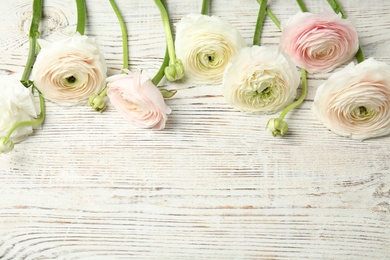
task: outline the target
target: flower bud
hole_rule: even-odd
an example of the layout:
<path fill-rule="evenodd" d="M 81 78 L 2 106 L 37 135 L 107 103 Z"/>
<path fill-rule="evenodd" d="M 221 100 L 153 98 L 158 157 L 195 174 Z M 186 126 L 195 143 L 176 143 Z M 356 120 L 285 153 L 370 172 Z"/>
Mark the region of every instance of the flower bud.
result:
<path fill-rule="evenodd" d="M 0 140 L 0 153 L 7 153 L 13 150 L 14 146 L 14 144 L 11 139 L 10 139 L 6 137 L 2 137 Z"/>
<path fill-rule="evenodd" d="M 176 63 L 172 64 L 165 68 L 164 73 L 167 80 L 171 81 L 175 81 L 181 79 L 184 75 L 184 67 L 181 61 L 182 60 L 177 60 Z"/>
<path fill-rule="evenodd" d="M 88 101 L 88 105 L 90 106 L 97 111 L 101 112 L 102 113 L 105 109 L 107 105 L 104 99 L 105 98 L 98 95 L 99 94 L 95 94 L 91 96 Z"/>
<path fill-rule="evenodd" d="M 273 118 L 268 121 L 267 126 L 266 126 L 268 131 L 272 133 L 273 137 L 274 136 L 280 135 L 282 137 L 286 133 L 288 129 L 288 123 L 278 118 Z"/>

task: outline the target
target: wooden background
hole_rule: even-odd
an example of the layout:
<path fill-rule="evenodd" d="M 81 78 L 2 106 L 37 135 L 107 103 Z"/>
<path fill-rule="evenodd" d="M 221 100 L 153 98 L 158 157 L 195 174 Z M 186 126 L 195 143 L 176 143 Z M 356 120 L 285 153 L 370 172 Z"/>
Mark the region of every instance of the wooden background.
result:
<path fill-rule="evenodd" d="M 99 114 L 86 105 L 64 108 L 48 102 L 46 123 L 29 138 L 16 146 L 12 153 L 0 155 L 0 259 L 293 259 L 390 259 L 390 137 L 359 142 L 335 135 L 314 118 L 310 109 L 317 88 L 330 74 L 309 75 L 308 97 L 302 106 L 288 115 L 289 134 L 282 139 L 273 137 L 265 132 L 265 124 L 271 116 L 250 115 L 238 112 L 228 106 L 222 97 L 220 85 L 194 85 L 190 83 L 164 84 L 167 88 L 178 89 L 178 94 L 167 102 L 173 111 L 163 131 L 141 130 L 125 122 L 109 103 L 106 113 Z M 130 68 L 143 70 L 153 77 L 161 63 L 165 48 L 165 40 L 159 12 L 152 1 L 117 1 L 128 25 L 130 50 Z M 0 74 L 20 74 L 28 57 L 28 32 L 31 20 L 31 0 L 0 0 Z M 340 0 L 347 13 L 355 21 L 366 56 L 390 63 L 390 1 Z M 120 27 L 108 1 L 87 0 L 88 13 L 86 34 L 96 38 L 106 58 L 110 75 L 118 73 L 122 65 L 122 56 Z M 53 40 L 63 37 L 76 29 L 76 6 L 74 0 L 45 1 L 42 38 Z M 247 43 L 251 45 L 258 8 L 256 0 L 216 1 L 212 2 L 211 13 L 227 19 L 240 30 Z M 169 10 L 174 24 L 184 15 L 201 11 L 201 1 L 169 0 Z M 269 5 L 280 20 L 284 20 L 299 11 L 296 1 L 270 0 Z M 277 46 L 281 34 L 267 17 L 262 40 L 263 44 Z M 306 1 L 311 12 L 320 12 L 327 8 L 327 1 Z"/>

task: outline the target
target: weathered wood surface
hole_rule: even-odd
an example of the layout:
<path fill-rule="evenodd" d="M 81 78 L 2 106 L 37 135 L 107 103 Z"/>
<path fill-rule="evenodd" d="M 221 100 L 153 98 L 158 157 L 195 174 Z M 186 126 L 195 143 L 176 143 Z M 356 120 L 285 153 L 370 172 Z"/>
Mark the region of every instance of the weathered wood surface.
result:
<path fill-rule="evenodd" d="M 0 156 L 0 259 L 306 259 L 390 259 L 390 137 L 359 142 L 340 137 L 325 129 L 313 116 L 310 109 L 316 89 L 330 74 L 309 75 L 309 93 L 305 103 L 287 117 L 290 126 L 289 135 L 282 139 L 270 136 L 263 130 L 270 116 L 250 115 L 236 112 L 225 103 L 218 85 L 165 84 L 170 88 L 179 89 L 178 94 L 167 102 L 173 111 L 164 131 L 141 130 L 125 122 L 111 105 L 102 115 L 85 106 L 65 108 L 47 103 L 47 120 L 43 127 L 17 146 L 12 153 Z M 130 68 L 143 70 L 152 76 L 160 66 L 165 48 L 164 35 L 159 13 L 153 1 L 118 1 L 129 29 Z M 0 73 L 22 73 L 28 50 L 28 31 L 31 19 L 31 1 L 23 0 L 8 1 L 0 0 Z M 341 0 L 346 12 L 355 21 L 366 56 L 390 63 L 390 1 L 353 1 Z M 122 64 L 120 27 L 108 1 L 88 0 L 87 34 L 96 38 L 107 60 L 110 75 L 118 73 Z M 251 43 L 259 4 L 253 0 L 227 1 L 216 0 L 212 2 L 211 13 L 229 19 L 241 32 L 247 43 Z M 76 7 L 74 1 L 45 1 L 42 39 L 57 39 L 74 30 L 76 22 Z M 201 1 L 173 0 L 168 2 L 173 23 L 177 22 L 183 15 L 200 10 Z M 268 2 L 275 13 L 282 21 L 299 10 L 294 1 L 274 0 Z M 267 18 L 261 43 L 277 46 L 280 33 Z M 310 10 L 317 13 L 328 6 L 325 1 L 306 1 Z"/>

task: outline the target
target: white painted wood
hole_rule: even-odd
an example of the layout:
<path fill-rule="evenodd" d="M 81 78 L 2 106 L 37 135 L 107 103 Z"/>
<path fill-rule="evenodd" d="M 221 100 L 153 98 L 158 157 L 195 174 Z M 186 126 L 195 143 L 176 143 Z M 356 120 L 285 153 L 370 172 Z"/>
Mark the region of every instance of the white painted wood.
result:
<path fill-rule="evenodd" d="M 283 139 L 270 137 L 263 129 L 270 116 L 257 116 L 236 112 L 225 103 L 218 85 L 165 84 L 168 88 L 179 89 L 178 94 L 167 102 L 173 111 L 164 131 L 141 130 L 125 122 L 111 105 L 102 115 L 85 106 L 63 108 L 47 102 L 47 120 L 42 128 L 17 146 L 12 153 L 0 155 L 0 259 L 311 259 L 390 259 L 390 137 L 359 142 L 340 137 L 325 129 L 313 116 L 310 109 L 316 89 L 331 73 L 309 75 L 309 92 L 306 102 L 287 117 L 290 127 L 289 134 Z M 160 65 L 165 50 L 164 35 L 159 13 L 153 1 L 118 1 L 129 28 L 130 68 L 144 70 L 153 77 Z M 22 73 L 28 50 L 28 31 L 31 18 L 31 0 L 0 0 L 0 73 Z M 371 1 L 341 1 L 346 11 L 355 21 L 366 56 L 390 63 L 390 2 L 385 0 Z M 122 65 L 120 28 L 108 1 L 87 0 L 88 11 L 87 34 L 96 38 L 107 60 L 110 75 L 117 74 Z M 247 43 L 251 44 L 258 8 L 257 2 L 248 0 L 228 1 L 217 0 L 212 3 L 211 13 L 229 19 L 241 32 Z M 56 39 L 75 29 L 76 21 L 75 1 L 55 0 L 45 2 L 42 38 Z M 177 22 L 184 14 L 200 11 L 201 1 L 173 0 L 168 3 L 173 22 Z M 270 7 L 282 21 L 299 10 L 294 1 L 269 0 Z M 265 24 L 262 42 L 266 45 L 278 45 L 280 33 L 268 18 Z M 317 13 L 328 7 L 325 1 L 306 1 L 310 10 Z"/>

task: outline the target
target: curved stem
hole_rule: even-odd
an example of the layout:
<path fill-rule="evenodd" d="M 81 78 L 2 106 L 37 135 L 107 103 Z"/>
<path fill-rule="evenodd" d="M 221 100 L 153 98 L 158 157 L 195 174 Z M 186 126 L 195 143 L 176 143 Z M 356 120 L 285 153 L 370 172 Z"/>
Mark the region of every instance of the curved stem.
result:
<path fill-rule="evenodd" d="M 267 7 L 266 10 L 267 14 L 274 23 L 278 28 L 279 29 L 281 29 L 281 25 L 280 22 L 273 13 L 270 9 L 270 8 Z"/>
<path fill-rule="evenodd" d="M 337 1 L 339 0 L 328 0 L 328 2 L 331 6 L 334 11 L 338 14 L 339 13 L 341 13 L 343 19 L 346 19 L 347 17 L 339 2 Z"/>
<path fill-rule="evenodd" d="M 302 12 L 308 12 L 308 10 L 304 2 L 302 1 L 304 0 L 296 0 Z"/>
<path fill-rule="evenodd" d="M 267 4 L 268 0 L 261 0 L 260 8 L 259 11 L 256 24 L 254 36 L 253 41 L 253 45 L 260 45 L 261 41 L 261 34 L 265 17 Z"/>
<path fill-rule="evenodd" d="M 38 91 L 39 94 L 40 106 L 41 111 L 40 116 L 37 120 L 29 121 L 25 121 L 19 122 L 13 125 L 12 127 L 7 133 L 5 137 L 8 138 L 10 137 L 14 130 L 15 130 L 20 127 L 27 126 L 33 126 L 42 124 L 45 118 L 45 110 L 46 106 L 45 105 L 45 101 L 41 93 Z"/>
<path fill-rule="evenodd" d="M 209 14 L 210 0 L 203 0 L 202 5 L 201 14 L 206 15 L 208 15 Z"/>
<path fill-rule="evenodd" d="M 76 0 L 77 8 L 77 24 L 76 31 L 80 33 L 82 35 L 84 35 L 85 31 L 86 17 L 86 10 L 85 1 L 83 0 Z"/>
<path fill-rule="evenodd" d="M 43 3 L 42 0 L 33 0 L 33 15 L 29 33 L 30 43 L 29 55 L 24 72 L 22 76 L 21 81 L 26 87 L 30 86 L 32 83 L 28 80 L 31 70 L 32 66 L 35 61 L 36 55 L 38 50 L 36 42 L 39 35 L 38 27 L 42 16 L 42 7 Z M 40 110 L 41 108 L 40 117 L 36 120 L 19 122 L 13 125 L 4 138 L 8 139 L 15 130 L 20 127 L 27 126 L 33 126 L 42 124 L 45 118 L 45 100 L 39 90 L 38 91 L 40 103 Z M 35 87 L 33 84 L 33 90 Z"/>
<path fill-rule="evenodd" d="M 156 74 L 151 81 L 152 81 L 153 84 L 157 86 L 164 76 L 165 74 L 165 69 L 169 64 L 169 59 L 170 59 L 169 55 L 168 48 L 166 48 L 164 58 L 159 70 Z M 161 2 L 164 6 L 164 7 L 167 11 L 167 5 L 165 1 L 166 0 L 161 0 Z"/>
<path fill-rule="evenodd" d="M 328 0 L 328 2 L 334 11 L 334 12 L 338 14 L 341 13 L 343 19 L 346 19 L 347 17 L 347 16 L 344 11 L 341 5 L 338 1 L 339 0 Z M 360 63 L 365 60 L 365 56 L 362 48 L 360 44 L 359 43 L 359 48 L 356 54 L 355 53 L 355 58 L 356 58 L 358 63 Z"/>
<path fill-rule="evenodd" d="M 121 27 L 122 38 L 123 54 L 123 69 L 128 69 L 129 58 L 127 57 L 129 56 L 128 51 L 128 37 L 126 25 L 123 17 L 121 14 L 119 9 L 115 2 L 115 0 L 110 0 L 110 3 L 117 17 Z"/>
<path fill-rule="evenodd" d="M 306 97 L 307 93 L 307 74 L 305 69 L 301 69 L 302 85 L 302 91 L 301 95 L 299 99 L 288 106 L 283 110 L 279 117 L 280 120 L 283 120 L 284 118 L 290 110 L 296 107 L 302 103 Z"/>
<path fill-rule="evenodd" d="M 169 56 L 168 49 L 166 49 L 164 59 L 162 64 L 159 70 L 156 74 L 151 81 L 152 81 L 153 84 L 157 86 L 161 80 L 164 76 L 164 71 L 167 66 L 168 66 L 169 62 Z"/>
<path fill-rule="evenodd" d="M 29 33 L 29 52 L 27 61 L 24 70 L 23 74 L 21 78 L 21 82 L 27 87 L 30 85 L 27 82 L 30 75 L 31 74 L 32 66 L 34 63 L 36 58 L 37 46 L 36 42 L 39 36 L 39 32 L 38 29 L 39 25 L 42 15 L 42 7 L 43 3 L 42 0 L 34 0 L 33 3 L 33 13 L 31 25 Z"/>
<path fill-rule="evenodd" d="M 161 16 L 163 21 L 164 29 L 166 37 L 166 41 L 169 55 L 170 59 L 170 64 L 175 64 L 176 62 L 176 57 L 174 45 L 174 42 L 170 25 L 169 18 L 168 14 L 164 5 L 160 0 L 155 0 L 155 3 L 159 9 L 161 13 Z"/>

